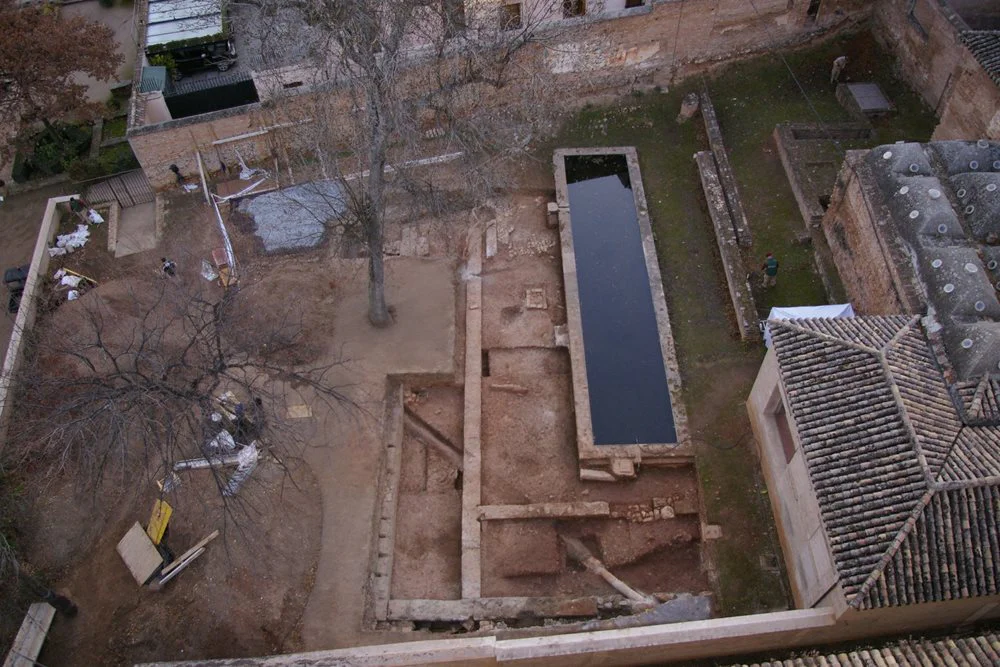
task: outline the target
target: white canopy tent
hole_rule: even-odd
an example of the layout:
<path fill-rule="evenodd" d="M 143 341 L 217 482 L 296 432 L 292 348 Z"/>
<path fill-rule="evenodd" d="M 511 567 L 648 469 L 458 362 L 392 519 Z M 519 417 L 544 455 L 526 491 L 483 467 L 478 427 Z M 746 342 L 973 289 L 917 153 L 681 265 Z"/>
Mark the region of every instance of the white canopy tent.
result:
<path fill-rule="evenodd" d="M 767 321 L 776 320 L 783 320 L 823 318 L 853 318 L 855 314 L 850 303 L 833 305 L 790 307 L 773 307 L 770 312 Z M 769 326 L 765 322 L 764 331 L 764 340 L 766 345 L 769 349 L 772 343 Z"/>

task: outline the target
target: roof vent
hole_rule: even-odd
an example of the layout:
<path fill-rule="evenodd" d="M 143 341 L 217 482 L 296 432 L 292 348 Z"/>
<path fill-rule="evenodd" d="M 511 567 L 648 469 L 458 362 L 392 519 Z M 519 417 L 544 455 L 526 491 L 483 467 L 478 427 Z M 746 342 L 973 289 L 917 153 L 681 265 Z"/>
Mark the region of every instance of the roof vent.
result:
<path fill-rule="evenodd" d="M 975 210 L 975 206 L 970 204 L 964 209 L 965 214 L 967 215 L 971 215 L 973 214 Z"/>
<path fill-rule="evenodd" d="M 998 266 L 998 264 L 997 260 L 990 260 L 987 265 L 987 268 L 992 271 L 992 270 L 996 270 Z"/>
<path fill-rule="evenodd" d="M 911 173 L 915 173 L 919 172 L 920 168 L 918 164 L 916 163 L 911 163 L 909 166 L 909 170 Z"/>
<path fill-rule="evenodd" d="M 994 183 L 990 183 L 985 186 L 986 191 L 991 192 L 993 192 L 997 190 L 997 185 Z"/>
<path fill-rule="evenodd" d="M 941 197 L 941 191 L 934 188 L 928 189 L 928 194 L 930 198 L 935 200 Z"/>
<path fill-rule="evenodd" d="M 886 151 L 882 154 L 883 159 L 887 160 L 891 159 L 891 158 L 893 154 L 891 151 Z"/>
<path fill-rule="evenodd" d="M 969 349 L 973 346 L 973 342 L 971 338 L 966 338 L 962 340 L 961 345 L 964 349 Z"/>
<path fill-rule="evenodd" d="M 919 217 L 920 214 L 918 210 L 915 209 L 910 211 L 909 216 L 910 220 L 914 220 Z"/>
<path fill-rule="evenodd" d="M 939 224 L 937 230 L 939 234 L 944 234 L 947 232 L 948 228 L 946 224 L 942 223 L 943 224 Z"/>
<path fill-rule="evenodd" d="M 973 161 L 970 161 L 969 166 L 971 170 L 978 170 L 979 166 L 979 162 L 975 160 L 971 160 Z"/>
<path fill-rule="evenodd" d="M 960 199 L 965 197 L 967 193 L 966 189 L 962 188 L 960 188 L 956 193 L 956 194 Z"/>
<path fill-rule="evenodd" d="M 964 265 L 964 268 L 968 273 L 973 274 L 977 272 L 977 266 L 973 263 L 969 262 Z"/>
<path fill-rule="evenodd" d="M 1000 291 L 1000 281 L 999 281 L 995 284 L 995 288 L 999 291 Z"/>
<path fill-rule="evenodd" d="M 943 265 L 943 261 L 940 259 L 934 259 L 931 263 L 932 267 L 936 269 L 939 268 Z"/>
<path fill-rule="evenodd" d="M 955 284 L 949 283 L 943 287 L 943 291 L 947 294 L 954 292 L 955 288 Z"/>
<path fill-rule="evenodd" d="M 984 149 L 989 147 L 989 143 L 985 140 L 981 139 L 977 141 L 977 146 L 980 148 Z"/>
<path fill-rule="evenodd" d="M 1000 171 L 1000 160 L 997 160 L 993 162 L 993 169 L 996 170 Z"/>
<path fill-rule="evenodd" d="M 980 300 L 979 300 L 974 303 L 974 307 L 977 312 L 982 312 L 985 310 L 986 306 L 985 302 Z"/>
<path fill-rule="evenodd" d="M 900 188 L 899 193 L 900 194 L 904 195 L 908 193 L 909 191 L 909 186 L 904 185 Z"/>

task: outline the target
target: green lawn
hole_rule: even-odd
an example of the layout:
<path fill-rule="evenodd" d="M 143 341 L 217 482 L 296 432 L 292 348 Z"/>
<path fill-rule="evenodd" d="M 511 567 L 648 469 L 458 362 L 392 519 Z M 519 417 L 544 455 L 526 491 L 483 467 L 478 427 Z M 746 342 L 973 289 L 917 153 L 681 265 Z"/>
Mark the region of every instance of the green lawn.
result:
<path fill-rule="evenodd" d="M 712 226 L 707 214 L 693 154 L 708 147 L 700 115 L 681 125 L 675 121 L 684 94 L 707 86 L 715 105 L 754 237 L 754 247 L 746 254 L 747 270 L 755 270 L 769 249 L 782 261 L 778 287 L 763 294 L 758 306 L 764 313 L 772 304 L 793 305 L 827 303 L 824 288 L 814 269 L 812 248 L 794 243 L 796 233 L 805 229 L 771 138 L 777 122 L 844 121 L 850 119 L 837 103 L 828 79 L 830 62 L 843 52 L 852 58 L 844 75 L 853 81 L 876 80 L 899 108 L 899 114 L 876 124 L 877 143 L 904 139 L 926 141 L 933 129 L 934 118 L 917 97 L 891 75 L 891 59 L 878 51 L 870 35 L 863 33 L 785 56 L 809 97 L 804 97 L 777 55 L 734 65 L 710 80 L 690 79 L 669 92 L 624 97 L 611 107 L 588 107 L 568 119 L 557 139 L 545 148 L 628 145 L 638 149 L 680 367 L 708 522 L 722 525 L 723 538 L 711 544 L 710 553 L 718 572 L 718 611 L 726 616 L 783 608 L 791 604 L 784 576 L 763 566 L 762 559 L 780 554 L 766 487 L 763 483 L 744 404 L 764 353 L 761 344 L 745 344 L 739 339 Z M 854 146 L 832 146 L 837 153 Z"/>
<path fill-rule="evenodd" d="M 897 108 L 897 113 L 874 122 L 874 142 L 831 142 L 830 152 L 841 158 L 847 149 L 898 141 L 928 141 L 937 120 L 930 109 L 892 72 L 892 58 L 880 50 L 868 32 L 838 38 L 815 48 L 784 54 L 784 61 L 776 54 L 733 65 L 708 83 L 733 167 L 736 174 L 754 238 L 754 247 L 747 257 L 748 269 L 757 269 L 766 251 L 774 252 L 782 264 L 777 288 L 767 291 L 754 289 L 762 315 L 773 305 L 805 305 L 826 303 L 826 296 L 818 275 L 814 272 L 811 247 L 794 244 L 795 233 L 806 231 L 771 136 L 777 123 L 787 122 L 840 122 L 853 120 L 835 99 L 835 86 L 829 83 L 831 62 L 844 53 L 850 58 L 841 80 L 847 82 L 876 81 Z"/>

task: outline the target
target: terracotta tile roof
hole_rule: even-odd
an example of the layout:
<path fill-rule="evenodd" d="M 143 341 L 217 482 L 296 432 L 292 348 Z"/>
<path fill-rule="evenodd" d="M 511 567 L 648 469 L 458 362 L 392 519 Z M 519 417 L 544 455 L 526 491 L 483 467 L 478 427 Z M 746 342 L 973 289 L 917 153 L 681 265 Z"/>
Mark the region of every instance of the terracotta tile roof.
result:
<path fill-rule="evenodd" d="M 882 317 L 772 322 L 771 329 L 783 387 L 799 438 L 844 594 L 853 607 L 868 608 L 1000 593 L 1000 426 L 968 426 L 962 423 L 916 316 Z"/>
<path fill-rule="evenodd" d="M 969 30 L 961 33 L 962 41 L 987 73 L 996 84 L 1000 86 L 1000 31 L 994 30 Z"/>
<path fill-rule="evenodd" d="M 985 667 L 1000 664 L 1000 637 L 992 632 L 976 636 L 935 640 L 904 640 L 879 648 L 860 649 L 847 652 L 807 655 L 789 659 L 761 662 L 749 664 L 741 663 L 730 667 L 850 667 L 873 666 L 926 667 L 930 665 L 950 665 L 954 667 Z"/>

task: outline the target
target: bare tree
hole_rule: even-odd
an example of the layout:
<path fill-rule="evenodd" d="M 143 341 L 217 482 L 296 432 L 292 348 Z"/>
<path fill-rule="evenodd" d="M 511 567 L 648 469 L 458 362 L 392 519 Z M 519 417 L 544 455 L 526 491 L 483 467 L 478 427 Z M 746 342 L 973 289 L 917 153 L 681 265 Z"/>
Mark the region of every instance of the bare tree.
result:
<path fill-rule="evenodd" d="M 331 376 L 340 361 L 321 361 L 305 358 L 299 342 L 304 330 L 294 306 L 264 314 L 249 305 L 255 286 L 221 293 L 218 287 L 175 279 L 151 279 L 107 284 L 44 316 L 36 328 L 29 357 L 13 384 L 17 387 L 15 409 L 2 455 L 9 465 L 37 470 L 43 478 L 67 474 L 93 489 L 113 475 L 124 486 L 147 490 L 148 483 L 169 478 L 179 460 L 207 456 L 211 461 L 253 446 L 282 464 L 301 441 L 285 414 L 290 393 L 307 396 L 311 402 L 341 408 L 351 405 Z M 227 473 L 213 466 L 218 491 L 230 496 Z"/>
<path fill-rule="evenodd" d="M 16 127 L 17 142 L 0 144 L 0 157 L 10 158 L 13 148 L 25 146 L 37 123 L 42 123 L 54 136 L 59 132 L 50 121 L 72 117 L 97 115 L 101 105 L 86 101 L 86 86 L 75 80 L 74 74 L 86 74 L 102 81 L 111 80 L 123 60 L 117 51 L 112 30 L 103 24 L 86 20 L 81 17 L 61 18 L 55 8 L 40 4 L 31 4 L 7 0 L 0 0 L 0 85 L 0 115 Z"/>
<path fill-rule="evenodd" d="M 480 3 L 467 7 L 459 0 L 317 0 L 303 1 L 247 0 L 257 11 L 244 22 L 256 27 L 264 63 L 274 80 L 269 92 L 275 107 L 291 103 L 308 122 L 293 124 L 272 136 L 290 161 L 317 162 L 324 178 L 337 182 L 342 214 L 336 225 L 362 243 L 369 258 L 369 319 L 375 326 L 386 326 L 392 320 L 385 300 L 383 254 L 387 205 L 395 195 L 427 196 L 428 184 L 416 175 L 415 168 L 428 164 L 428 156 L 446 155 L 459 161 L 468 195 L 500 185 L 511 158 L 521 155 L 548 120 L 551 106 L 542 99 L 549 92 L 542 68 L 523 65 L 525 60 L 540 57 L 540 28 L 551 7 L 545 2 L 531 4 L 531 11 L 515 16 L 501 4 Z M 288 81 L 296 76 L 307 78 L 311 94 L 301 95 L 302 81 Z"/>

